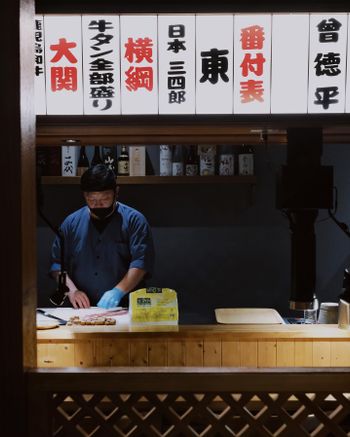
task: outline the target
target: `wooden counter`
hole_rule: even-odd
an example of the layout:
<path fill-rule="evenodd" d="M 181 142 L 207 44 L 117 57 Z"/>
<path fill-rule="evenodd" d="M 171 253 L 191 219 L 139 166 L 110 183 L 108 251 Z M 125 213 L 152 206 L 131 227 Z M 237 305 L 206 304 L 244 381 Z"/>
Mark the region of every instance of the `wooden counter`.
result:
<path fill-rule="evenodd" d="M 118 324 L 114 326 L 102 326 L 61 327 L 54 329 L 37 331 L 38 347 L 38 367 L 55 367 L 132 366 L 196 366 L 205 367 L 218 366 L 249 367 L 253 368 L 268 367 L 343 367 L 350 366 L 350 330 L 341 330 L 335 325 L 189 325 L 153 327 L 132 327 Z"/>

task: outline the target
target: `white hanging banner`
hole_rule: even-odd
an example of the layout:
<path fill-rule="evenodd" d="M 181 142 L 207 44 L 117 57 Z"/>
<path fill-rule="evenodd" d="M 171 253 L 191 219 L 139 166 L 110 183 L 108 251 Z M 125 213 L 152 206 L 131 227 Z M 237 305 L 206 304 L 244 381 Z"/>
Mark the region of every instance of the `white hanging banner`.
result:
<path fill-rule="evenodd" d="M 345 111 L 350 114 L 350 13 L 348 16 L 348 30 L 347 49 L 347 70 L 346 89 L 346 106 Z"/>
<path fill-rule="evenodd" d="M 233 15 L 196 15 L 196 114 L 232 114 L 233 102 Z"/>
<path fill-rule="evenodd" d="M 82 22 L 83 52 L 83 73 L 84 95 L 84 114 L 119 115 L 121 111 L 120 98 L 120 56 L 119 33 L 119 15 L 110 16 L 104 15 L 82 15 Z"/>
<path fill-rule="evenodd" d="M 309 14 L 274 14 L 272 17 L 272 55 L 271 78 L 271 113 L 288 113 L 292 114 L 299 113 L 307 113 L 308 73 L 308 59 L 309 55 L 307 42 L 309 39 Z"/>
<path fill-rule="evenodd" d="M 158 62 L 157 43 L 157 16 L 153 15 L 133 16 L 135 15 L 125 15 L 120 17 L 121 35 L 121 82 L 122 114 L 158 114 L 158 71 L 157 66 Z"/>
<path fill-rule="evenodd" d="M 82 73 L 82 55 L 81 32 L 81 16 L 53 15 L 45 15 L 44 20 L 45 42 L 46 77 L 47 115 L 66 115 L 83 114 L 83 96 Z"/>
<path fill-rule="evenodd" d="M 234 113 L 249 114 L 261 114 L 270 112 L 270 91 L 271 57 L 271 15 L 255 14 L 247 15 L 235 15 L 234 22 Z"/>
<path fill-rule="evenodd" d="M 165 15 L 158 15 L 158 22 L 159 77 L 159 114 L 195 114 L 195 15 L 179 15 L 175 16 Z"/>
<path fill-rule="evenodd" d="M 44 27 L 43 16 L 41 15 L 35 15 L 35 40 L 34 44 L 35 56 L 35 78 L 34 82 L 35 86 L 35 113 L 38 115 L 46 115 L 46 100 L 45 77 L 45 52 Z"/>
<path fill-rule="evenodd" d="M 345 107 L 345 91 L 347 32 L 347 14 L 335 14 L 319 13 L 310 15 L 310 33 L 309 76 L 308 105 L 308 113 L 344 113 Z"/>
<path fill-rule="evenodd" d="M 265 114 L 350 113 L 350 38 L 349 13 L 325 13 L 266 14 L 218 14 L 104 15 L 35 15 L 35 30 L 35 109 L 37 115 L 71 115 L 94 114 L 98 115 L 169 114 Z"/>

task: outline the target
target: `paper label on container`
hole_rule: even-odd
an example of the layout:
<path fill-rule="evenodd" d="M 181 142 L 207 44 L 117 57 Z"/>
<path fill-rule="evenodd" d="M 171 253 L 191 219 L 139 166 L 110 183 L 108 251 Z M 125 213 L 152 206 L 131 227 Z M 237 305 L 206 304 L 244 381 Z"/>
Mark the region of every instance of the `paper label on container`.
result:
<path fill-rule="evenodd" d="M 62 161 L 61 166 L 62 170 L 61 172 L 62 176 L 76 176 L 77 170 L 78 148 L 74 146 L 62 146 L 62 150 L 61 157 Z"/>
<path fill-rule="evenodd" d="M 234 173 L 234 155 L 232 154 L 221 154 L 219 160 L 219 175 L 222 176 L 232 176 Z"/>
<path fill-rule="evenodd" d="M 130 322 L 136 324 L 178 324 L 178 309 L 177 294 L 175 290 L 167 288 L 161 288 L 152 287 L 148 288 L 140 289 L 130 293 Z"/>
<path fill-rule="evenodd" d="M 129 146 L 129 172 L 130 176 L 145 176 L 146 172 L 146 163 L 145 165 L 146 159 L 146 151 L 145 146 Z"/>
<path fill-rule="evenodd" d="M 160 160 L 160 176 L 171 176 L 172 174 L 172 149 L 170 145 L 160 145 L 160 156 L 159 154 Z"/>
<path fill-rule="evenodd" d="M 243 154 L 245 153 L 242 153 L 238 155 L 239 175 L 253 175 L 254 173 L 254 159 L 253 154 L 249 153 Z"/>

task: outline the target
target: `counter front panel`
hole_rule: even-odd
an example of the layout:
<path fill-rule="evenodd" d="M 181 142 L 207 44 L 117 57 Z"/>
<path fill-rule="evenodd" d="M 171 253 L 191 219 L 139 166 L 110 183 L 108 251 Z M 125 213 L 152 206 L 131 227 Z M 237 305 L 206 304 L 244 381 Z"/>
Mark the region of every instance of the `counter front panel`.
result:
<path fill-rule="evenodd" d="M 335 325 L 205 325 L 137 327 L 117 326 L 101 326 L 61 327 L 54 329 L 37 331 L 38 345 L 38 367 L 58 367 L 133 366 L 227 367 L 225 366 L 258 368 L 275 367 L 343 367 L 350 366 L 350 331 L 340 329 Z"/>

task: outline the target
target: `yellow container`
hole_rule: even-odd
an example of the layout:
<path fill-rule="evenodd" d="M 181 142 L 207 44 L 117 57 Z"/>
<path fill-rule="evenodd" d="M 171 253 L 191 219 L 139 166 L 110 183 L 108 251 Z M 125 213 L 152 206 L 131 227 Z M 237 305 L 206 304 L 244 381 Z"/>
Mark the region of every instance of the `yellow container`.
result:
<path fill-rule="evenodd" d="M 136 324 L 151 324 L 149 325 L 158 324 L 178 324 L 178 309 L 177 294 L 175 290 L 167 288 L 150 287 L 137 290 L 131 293 L 130 294 L 130 322 Z"/>

